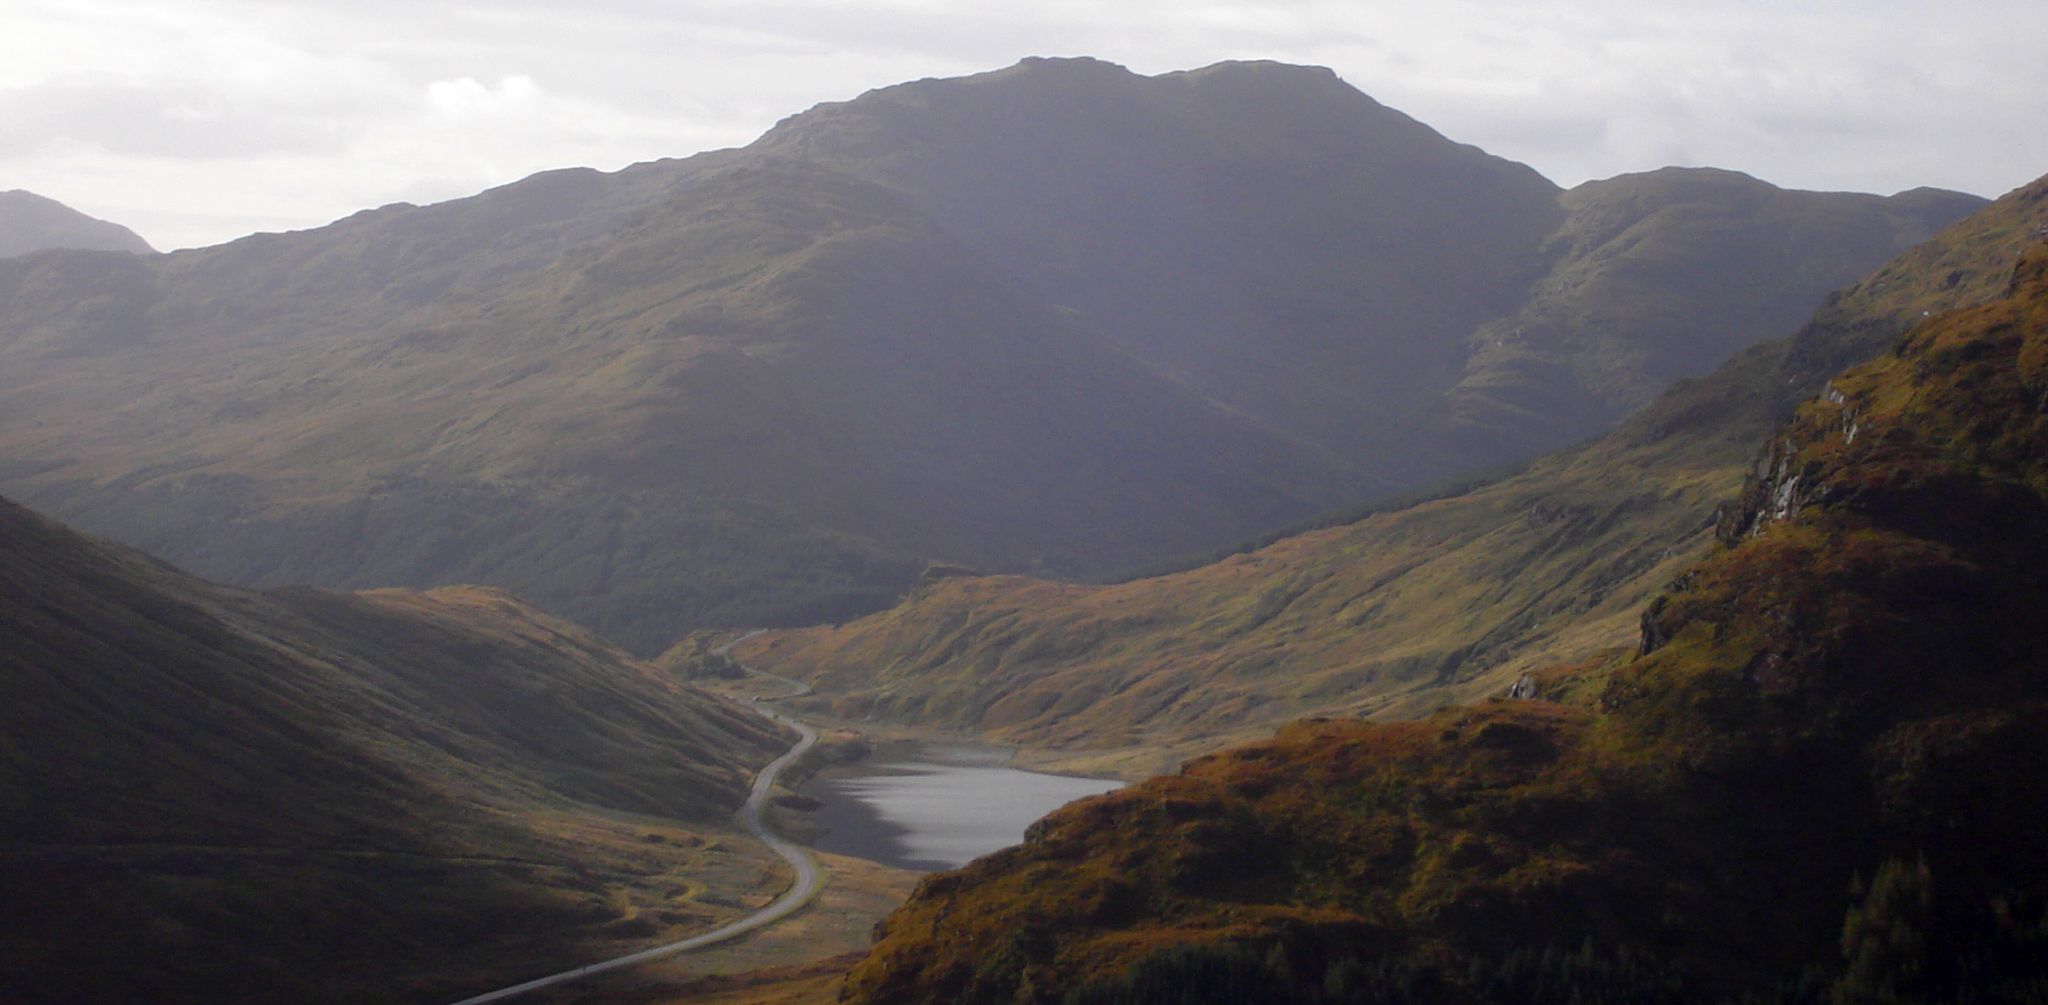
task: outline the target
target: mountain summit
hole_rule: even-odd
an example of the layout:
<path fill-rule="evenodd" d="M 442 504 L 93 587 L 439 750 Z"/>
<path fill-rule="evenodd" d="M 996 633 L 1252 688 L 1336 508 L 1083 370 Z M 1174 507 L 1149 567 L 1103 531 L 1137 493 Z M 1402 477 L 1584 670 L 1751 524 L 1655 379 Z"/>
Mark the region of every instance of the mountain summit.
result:
<path fill-rule="evenodd" d="M 1104 339 L 1311 452 L 1355 493 L 1445 474 L 1445 465 L 1412 457 L 1416 428 L 1474 327 L 1514 307 L 1543 266 L 1538 245 L 1566 218 L 1557 187 L 1530 169 L 1457 143 L 1356 91 L 1326 69 L 1238 62 L 1149 78 L 1095 60 L 1032 60 L 997 73 L 881 89 L 846 104 L 822 106 L 777 127 L 754 147 L 886 185 Z"/>

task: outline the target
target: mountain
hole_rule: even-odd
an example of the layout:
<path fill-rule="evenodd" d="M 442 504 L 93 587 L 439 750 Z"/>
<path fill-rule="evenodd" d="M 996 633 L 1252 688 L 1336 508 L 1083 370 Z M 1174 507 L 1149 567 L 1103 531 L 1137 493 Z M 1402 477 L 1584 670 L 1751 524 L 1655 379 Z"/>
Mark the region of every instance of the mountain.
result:
<path fill-rule="evenodd" d="M 1150 77 L 1087 60 L 1031 60 L 988 75 L 902 84 L 791 117 L 749 147 L 602 173 L 561 170 L 440 206 L 384 206 L 322 228 L 144 259 L 68 252 L 0 263 L 0 409 L 0 488 L 88 530 L 139 545 L 206 575 L 247 585 L 412 586 L 474 581 L 508 588 L 646 654 L 697 626 L 833 622 L 889 605 L 936 559 L 995 570 L 1094 575 L 1208 548 L 1365 498 L 1534 453 L 1602 428 L 1671 377 L 1706 366 L 1779 325 L 1790 329 L 1812 302 L 1977 204 L 1972 196 L 1918 192 L 1889 197 L 1787 192 L 1724 173 L 1662 172 L 1562 192 L 1528 168 L 1454 142 L 1317 69 L 1245 62 Z"/>
<path fill-rule="evenodd" d="M 722 837 L 753 772 L 791 739 L 763 718 L 675 683 L 591 636 L 497 591 L 473 588 L 345 594 L 301 588 L 260 594 L 203 583 L 144 555 L 83 537 L 11 503 L 0 501 L 0 924 L 0 997 L 10 1001 L 323 1002 L 448 999 L 733 915 L 773 859 Z"/>
<path fill-rule="evenodd" d="M 1796 325 L 1819 297 L 1982 205 L 1976 196 L 1922 189 L 1891 197 L 1786 191 L 1731 171 L 1668 169 L 1560 190 L 1525 166 L 1480 155 L 1354 90 L 1326 69 L 1241 61 L 1147 79 L 1095 60 L 1029 60 L 999 73 L 885 88 L 848 103 L 821 106 L 772 130 L 755 147 L 884 183 L 1130 352 L 1356 468 L 1367 487 L 1409 484 L 1543 452 L 1603 430 L 1679 377 L 1703 374 L 1763 333 Z M 1213 133 L 1227 126 L 1230 146 L 1217 151 Z"/>
<path fill-rule="evenodd" d="M 997 73 L 884 88 L 846 104 L 821 106 L 770 131 L 756 148 L 886 185 L 1034 291 L 1124 350 L 1318 453 L 1323 465 L 1363 488 L 1401 484 L 1411 476 L 1405 451 L 1419 397 L 1462 357 L 1461 340 L 1472 328 L 1514 305 L 1542 265 L 1537 246 L 1564 218 L 1557 187 L 1529 168 L 1457 143 L 1358 92 L 1326 69 L 1238 62 L 1146 79 L 1101 61 L 1032 59 Z"/>
<path fill-rule="evenodd" d="M 2048 637 L 2048 254 L 2036 251 L 2014 270 L 2008 297 L 1925 320 L 1881 358 L 1840 375 L 1767 442 L 1766 463 L 1719 522 L 1718 544 L 1645 610 L 1637 652 L 1541 677 L 1534 697 L 1445 710 L 1416 722 L 1314 721 L 1046 817 L 1022 845 L 930 879 L 886 923 L 841 995 L 845 1002 L 1302 1003 L 2037 1001 L 2048 975 L 2048 852 L 2038 813 L 2048 799 Z"/>
<path fill-rule="evenodd" d="M 0 191 L 0 258 L 8 258 L 48 249 L 73 249 L 115 251 L 146 255 L 155 253 L 147 242 L 126 227 L 87 216 L 54 200 L 22 190 Z"/>
<path fill-rule="evenodd" d="M 1922 315 L 1996 298 L 2023 250 L 2048 236 L 2048 178 L 2017 190 L 1831 297 L 1793 336 L 1749 349 L 1708 377 L 1682 384 L 1598 440 L 1543 458 L 1521 473 L 1408 507 L 1392 507 L 1169 574 L 1106 586 L 1087 586 L 1011 576 L 933 578 L 897 608 L 849 624 L 773 634 L 750 642 L 738 654 L 752 663 L 815 683 L 818 713 L 938 726 L 1061 752 L 1129 775 L 1164 769 L 1191 753 L 1267 734 L 1277 724 L 1309 713 L 1417 717 L 1442 703 L 1503 693 L 1527 672 L 1631 643 L 1639 610 L 1705 547 L 1718 506 L 1737 491 L 1759 440 L 1839 368 L 1875 356 Z"/>
<path fill-rule="evenodd" d="M 1789 192 L 1737 173 L 1710 169 L 1667 169 L 1584 184 L 1561 197 L 1571 215 L 1547 241 L 1555 262 L 1516 311 L 1473 332 L 1466 369 L 1443 402 L 1453 438 L 1486 457 L 1525 458 L 1606 430 L 1615 420 L 1651 402 L 1676 380 L 1708 373 L 1751 341 L 1792 328 L 1812 310 L 1819 290 L 1832 290 L 1877 266 L 1887 248 L 1901 250 L 1984 206 L 1977 198 L 1925 188 L 1884 199 L 1881 213 L 1870 196 Z"/>

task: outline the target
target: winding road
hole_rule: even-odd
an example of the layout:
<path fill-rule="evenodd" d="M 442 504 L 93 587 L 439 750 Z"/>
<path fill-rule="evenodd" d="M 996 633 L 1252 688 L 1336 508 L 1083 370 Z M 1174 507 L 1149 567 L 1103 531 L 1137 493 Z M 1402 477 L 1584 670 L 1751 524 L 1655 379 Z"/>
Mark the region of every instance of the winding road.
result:
<path fill-rule="evenodd" d="M 762 815 L 780 774 L 813 746 L 819 737 L 813 728 L 764 706 L 757 697 L 748 701 L 767 717 L 796 729 L 802 735 L 797 743 L 758 772 L 741 815 L 745 828 L 791 865 L 796 878 L 787 890 L 773 902 L 747 916 L 706 933 L 467 998 L 452 1005 L 480 1005 L 678 953 L 723 942 L 779 921 L 805 906 L 818 892 L 823 874 L 808 850 L 773 833 Z M 810 693 L 807 684 L 752 670 L 753 674 L 790 685 L 793 690 L 776 698 L 796 697 Z M 715 651 L 724 656 L 740 642 L 760 632 L 756 631 L 736 638 Z"/>

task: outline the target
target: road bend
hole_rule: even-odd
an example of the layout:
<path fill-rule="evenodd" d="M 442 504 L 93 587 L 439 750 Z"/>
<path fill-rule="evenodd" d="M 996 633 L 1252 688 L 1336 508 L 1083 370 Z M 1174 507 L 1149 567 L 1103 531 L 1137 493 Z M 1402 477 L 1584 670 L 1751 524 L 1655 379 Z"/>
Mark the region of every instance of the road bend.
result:
<path fill-rule="evenodd" d="M 461 1000 L 452 1005 L 475 1005 L 508 999 L 525 993 L 640 964 L 647 961 L 723 942 L 775 923 L 804 907 L 819 891 L 822 876 L 820 868 L 808 850 L 772 832 L 765 819 L 765 809 L 781 773 L 817 743 L 817 732 L 808 726 L 762 704 L 759 697 L 748 702 L 769 718 L 794 728 L 801 734 L 797 744 L 759 771 L 741 814 L 746 829 L 792 866 L 795 880 L 780 897 L 757 911 L 721 927 L 693 937 L 550 975 Z M 749 671 L 792 687 L 790 692 L 772 698 L 796 697 L 810 692 L 808 686 L 784 677 Z M 716 650 L 725 656 L 733 646 L 760 632 L 756 631 L 735 639 Z"/>

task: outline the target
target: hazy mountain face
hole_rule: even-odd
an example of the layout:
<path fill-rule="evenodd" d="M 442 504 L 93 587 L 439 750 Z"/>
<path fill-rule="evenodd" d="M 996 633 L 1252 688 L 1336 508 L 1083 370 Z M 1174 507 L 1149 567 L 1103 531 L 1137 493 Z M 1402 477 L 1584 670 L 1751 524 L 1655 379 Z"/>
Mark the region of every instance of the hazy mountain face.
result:
<path fill-rule="evenodd" d="M 1101 62 L 1032 60 L 996 74 L 887 88 L 846 104 L 824 106 L 777 127 L 754 147 L 886 184 L 992 259 L 1007 274 L 1123 350 L 1313 450 L 1361 486 L 1388 485 L 1445 467 L 1409 458 L 1417 416 L 1463 357 L 1462 336 L 1516 303 L 1541 266 L 1537 245 L 1565 218 L 1556 187 L 1528 168 L 1461 145 L 1353 90 L 1326 70 L 1253 62 L 1145 79 Z"/>
<path fill-rule="evenodd" d="M 0 259 L 48 249 L 102 250 L 149 254 L 155 251 L 143 239 L 125 227 L 87 216 L 53 200 L 22 190 L 0 191 Z"/>
<path fill-rule="evenodd" d="M 835 620 L 889 603 L 931 558 L 1064 574 L 1107 571 L 1213 545 L 1378 492 L 1530 454 L 1603 427 L 1668 380 L 1796 323 L 1813 300 L 1967 209 L 1968 198 L 1827 196 L 1783 192 L 1742 177 L 1663 172 L 1563 193 L 1528 169 L 1452 142 L 1315 69 L 1244 63 L 1146 79 L 1093 60 L 1033 60 L 994 74 L 900 85 L 792 117 L 751 147 L 603 174 L 559 171 L 437 207 L 388 206 L 323 228 L 146 260 L 52 253 L 0 267 L 0 406 L 29 419 L 0 430 L 0 485 L 54 512 L 235 582 L 373 585 L 474 581 L 506 586 L 648 652 L 693 625 Z"/>

